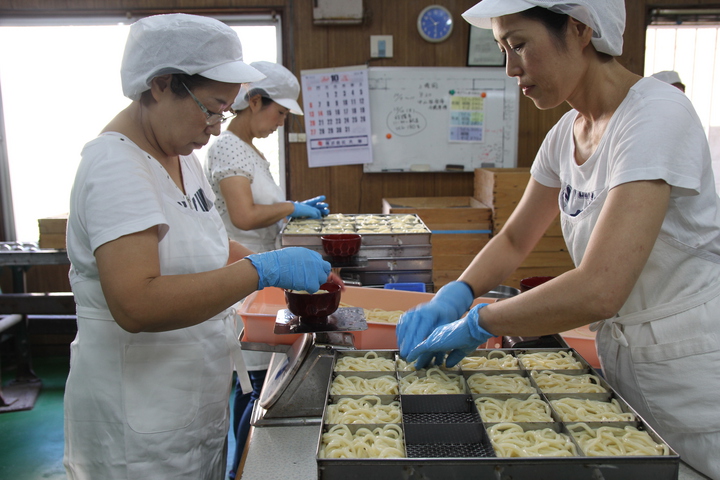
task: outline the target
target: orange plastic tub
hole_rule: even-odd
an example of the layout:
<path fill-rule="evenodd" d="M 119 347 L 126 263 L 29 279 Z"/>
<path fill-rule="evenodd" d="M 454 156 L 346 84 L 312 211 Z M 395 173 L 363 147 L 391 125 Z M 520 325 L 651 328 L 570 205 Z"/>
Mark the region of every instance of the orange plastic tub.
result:
<path fill-rule="evenodd" d="M 292 344 L 301 335 L 274 335 L 274 327 L 278 310 L 287 308 L 283 290 L 275 287 L 269 287 L 250 294 L 242 304 L 238 312 L 241 316 L 245 327 L 242 341 L 264 343 L 273 345 Z M 347 287 L 341 297 L 341 302 L 355 307 L 370 309 L 377 308 L 390 311 L 395 310 L 407 310 L 431 299 L 435 294 L 397 290 L 391 290 L 363 287 Z M 394 324 L 368 322 L 368 330 L 352 333 L 355 337 L 355 347 L 360 350 L 377 349 L 397 349 Z M 489 298 L 479 298 L 473 303 L 494 303 L 497 299 Z M 487 348 L 496 348 L 500 343 L 491 339 Z"/>
<path fill-rule="evenodd" d="M 596 336 L 595 332 L 590 331 L 589 326 L 586 325 L 560 334 L 569 346 L 574 349 L 593 367 L 597 369 L 601 368 L 596 349 L 595 336 Z"/>

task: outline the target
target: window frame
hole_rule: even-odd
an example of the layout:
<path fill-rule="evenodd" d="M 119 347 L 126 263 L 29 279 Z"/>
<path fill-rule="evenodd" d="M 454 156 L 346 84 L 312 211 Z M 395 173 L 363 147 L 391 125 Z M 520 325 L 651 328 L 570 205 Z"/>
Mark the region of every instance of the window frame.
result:
<path fill-rule="evenodd" d="M 140 19 L 152 15 L 166 13 L 176 13 L 171 11 L 145 11 L 141 12 L 124 12 L 115 14 L 62 16 L 55 14 L 27 17 L 0 17 L 0 27 L 11 26 L 77 26 L 131 24 Z M 4 108 L 2 100 L 2 86 L 0 83 L 0 242 L 17 242 L 17 235 L 13 201 L 12 184 L 10 173 L 10 160 L 7 147 Z M 277 62 L 283 64 L 283 30 L 282 17 L 276 10 L 266 11 L 238 12 L 237 8 L 232 9 L 194 10 L 183 12 L 213 17 L 233 27 L 240 26 L 275 26 Z M 284 127 L 278 128 L 278 162 L 280 186 L 284 192 L 287 188 L 286 170 L 286 144 Z M 201 156 L 197 156 L 202 161 Z"/>

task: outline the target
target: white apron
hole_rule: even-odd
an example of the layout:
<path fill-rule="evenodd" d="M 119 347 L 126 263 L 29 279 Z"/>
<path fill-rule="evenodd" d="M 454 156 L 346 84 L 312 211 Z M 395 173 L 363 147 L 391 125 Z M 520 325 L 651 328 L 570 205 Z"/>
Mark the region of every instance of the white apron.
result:
<path fill-rule="evenodd" d="M 78 334 L 71 346 L 71 362 L 65 397 L 65 426 L 66 446 L 64 462 L 70 480 L 123 479 L 148 479 L 223 480 L 225 473 L 229 419 L 228 404 L 234 360 L 248 390 L 250 386 L 239 351 L 233 309 L 229 309 L 198 325 L 168 332 L 132 334 L 120 329 L 108 310 L 78 305 Z M 165 202 L 168 231 L 159 244 L 162 274 L 193 273 L 219 268 L 226 264 L 228 253 L 227 235 L 216 210 L 205 213 L 181 207 L 167 196 Z"/>
<path fill-rule="evenodd" d="M 231 238 L 244 246 L 257 253 L 266 252 L 280 248 L 280 240 L 279 233 L 283 224 L 283 219 L 267 227 L 250 230 L 242 230 L 234 226 L 230 219 L 229 213 L 225 212 L 223 216 L 223 221 Z M 269 170 L 269 163 L 256 152 L 254 176 L 251 185 L 254 204 L 269 205 L 285 201 L 285 196 L 282 190 L 275 182 Z"/>
<path fill-rule="evenodd" d="M 655 243 L 648 262 L 630 296 L 616 317 L 595 324 L 597 348 L 604 375 L 612 386 L 690 465 L 713 478 L 720 478 L 720 414 L 717 401 L 720 390 L 720 259 L 715 255 L 691 249 L 662 234 Z M 563 233 L 576 265 L 580 263 L 589 237 L 607 195 L 606 190 L 586 209 L 575 217 L 561 213 Z"/>

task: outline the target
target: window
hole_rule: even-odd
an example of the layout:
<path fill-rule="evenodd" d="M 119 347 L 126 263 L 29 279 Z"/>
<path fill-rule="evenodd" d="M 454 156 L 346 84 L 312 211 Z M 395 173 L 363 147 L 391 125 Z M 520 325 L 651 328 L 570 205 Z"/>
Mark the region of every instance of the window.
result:
<path fill-rule="evenodd" d="M 5 210 L 7 239 L 0 240 L 37 242 L 39 233 L 37 219 L 67 213 L 70 192 L 83 145 L 96 136 L 103 126 L 130 102 L 122 93 L 119 71 L 129 25 L 136 19 L 114 18 L 84 18 L 26 22 L 5 19 L 0 24 L 0 44 L 13 47 L 0 49 L 0 76 L 1 104 L 5 134 L 0 129 L 0 143 L 5 139 L 7 159 L 0 148 L 0 176 L 9 175 L 12 198 L 4 187 L 0 193 Z M 248 63 L 261 60 L 280 62 L 280 27 L 278 18 L 265 16 L 217 17 L 236 29 L 242 42 L 244 59 Z M 278 181 L 283 175 L 281 135 L 277 132 L 270 137 L 256 140 L 256 144 L 273 166 L 273 174 Z M 204 160 L 207 147 L 195 152 L 200 160 Z M 0 185 L 6 185 L 7 179 L 0 178 Z"/>
<path fill-rule="evenodd" d="M 657 17 L 657 25 L 648 26 L 646 38 L 645 77 L 664 70 L 675 70 L 686 87 L 686 93 L 692 102 L 702 122 L 709 140 L 712 157 L 716 188 L 720 194 L 720 82 L 720 18 L 716 16 L 700 16 L 696 14 L 689 16 Z"/>

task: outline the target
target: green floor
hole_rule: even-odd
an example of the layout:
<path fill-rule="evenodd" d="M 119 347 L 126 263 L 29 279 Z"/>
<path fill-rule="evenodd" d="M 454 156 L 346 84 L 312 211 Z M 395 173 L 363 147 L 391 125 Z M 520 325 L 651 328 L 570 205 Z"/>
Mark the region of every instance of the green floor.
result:
<path fill-rule="evenodd" d="M 69 357 L 45 357 L 33 359 L 33 369 L 44 385 L 32 410 L 4 413 L 0 414 L 0 478 L 19 480 L 54 480 L 67 479 L 62 465 L 63 447 L 63 410 L 62 406 L 64 389 L 69 363 Z M 14 372 L 3 372 L 3 383 L 13 379 Z"/>
<path fill-rule="evenodd" d="M 33 370 L 42 381 L 43 386 L 33 409 L 26 411 L 4 413 L 0 414 L 0 479 L 25 480 L 63 480 L 67 478 L 62 464 L 63 450 L 63 401 L 64 387 L 68 371 L 69 357 L 44 357 L 33 359 Z M 3 383 L 13 379 L 13 372 L 3 372 Z M 229 450 L 234 452 L 234 440 L 230 434 Z"/>

